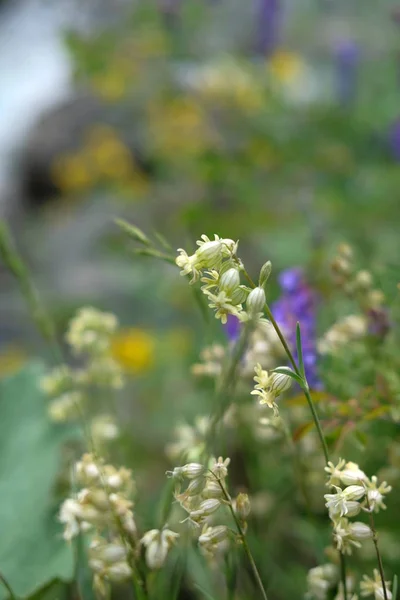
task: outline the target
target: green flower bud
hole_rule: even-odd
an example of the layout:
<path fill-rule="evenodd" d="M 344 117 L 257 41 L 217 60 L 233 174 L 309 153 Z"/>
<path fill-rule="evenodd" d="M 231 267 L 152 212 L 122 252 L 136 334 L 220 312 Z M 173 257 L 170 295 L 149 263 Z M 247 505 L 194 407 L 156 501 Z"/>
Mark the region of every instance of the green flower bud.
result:
<path fill-rule="evenodd" d="M 263 311 L 266 300 L 265 291 L 261 287 L 257 287 L 252 290 L 247 298 L 246 305 L 247 310 L 251 315 L 255 315 Z"/>

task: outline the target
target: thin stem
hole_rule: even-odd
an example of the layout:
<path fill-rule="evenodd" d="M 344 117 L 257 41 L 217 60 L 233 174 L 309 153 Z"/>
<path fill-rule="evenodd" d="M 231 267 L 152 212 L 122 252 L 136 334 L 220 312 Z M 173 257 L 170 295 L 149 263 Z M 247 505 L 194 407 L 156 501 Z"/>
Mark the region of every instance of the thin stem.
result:
<path fill-rule="evenodd" d="M 369 512 L 370 525 L 373 535 L 373 541 L 375 548 L 378 564 L 379 571 L 382 585 L 382 588 L 384 596 L 384 600 L 388 600 L 388 596 L 387 592 L 385 579 L 383 565 L 381 556 L 378 544 L 378 537 L 376 529 L 375 522 L 369 501 L 367 492 L 366 495 L 366 501 Z"/>
<path fill-rule="evenodd" d="M 305 387 L 303 387 L 303 391 L 306 398 L 313 417 L 313 418 L 317 431 L 321 444 L 323 451 L 326 464 L 329 462 L 329 453 L 325 438 L 322 429 L 320 421 L 314 404 L 311 397 L 307 383 L 305 381 Z"/>
<path fill-rule="evenodd" d="M 228 504 L 231 514 L 233 518 L 246 553 L 251 567 L 253 572 L 254 577 L 259 589 L 262 596 L 263 600 L 268 600 L 268 599 L 263 583 L 252 554 L 249 546 L 244 532 L 240 522 L 236 515 L 232 505 L 232 500 L 225 487 L 220 479 L 214 475 L 220 486 L 223 493 L 224 497 Z"/>
<path fill-rule="evenodd" d="M 12 600 L 16 600 L 16 596 L 6 578 L 0 573 L 0 581 L 7 590 L 10 598 Z"/>
<path fill-rule="evenodd" d="M 21 292 L 27 303 L 32 318 L 43 337 L 50 344 L 57 362 L 62 362 L 62 357 L 63 353 L 57 338 L 54 324 L 47 311 L 44 307 L 36 288 L 30 276 L 28 269 L 18 253 L 10 231 L 5 221 L 0 221 L 0 255 L 5 265 L 13 275 L 18 282 Z"/>
<path fill-rule="evenodd" d="M 290 362 L 293 368 L 297 375 L 301 376 L 302 375 L 298 367 L 291 351 L 282 332 L 279 327 L 267 303 L 265 306 L 265 311 L 278 336 Z"/>
<path fill-rule="evenodd" d="M 340 553 L 339 551 L 340 561 L 341 579 L 343 587 L 343 592 L 344 600 L 348 600 L 347 591 L 346 567 L 346 560 L 344 555 L 341 551 Z"/>
<path fill-rule="evenodd" d="M 234 391 L 237 379 L 237 368 L 240 361 L 247 346 L 250 333 L 250 327 L 246 324 L 241 333 L 239 338 L 234 347 L 228 364 L 226 369 L 223 373 L 216 389 L 216 410 L 212 418 L 206 440 L 207 444 L 212 443 L 215 438 L 215 432 L 219 422 L 223 415 L 227 407 L 227 403 Z"/>

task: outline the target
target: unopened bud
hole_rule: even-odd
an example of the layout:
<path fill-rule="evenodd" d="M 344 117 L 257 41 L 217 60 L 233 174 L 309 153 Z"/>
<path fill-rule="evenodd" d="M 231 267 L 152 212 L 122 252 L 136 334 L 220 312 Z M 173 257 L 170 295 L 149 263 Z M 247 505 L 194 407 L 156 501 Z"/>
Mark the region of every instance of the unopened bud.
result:
<path fill-rule="evenodd" d="M 351 536 L 358 540 L 367 539 L 368 539 L 373 537 L 373 533 L 371 529 L 367 524 L 360 522 L 355 522 L 350 524 Z"/>
<path fill-rule="evenodd" d="M 278 396 L 282 393 L 290 388 L 292 384 L 292 378 L 288 375 L 281 373 L 272 372 L 270 376 L 269 381 L 270 390 L 274 393 L 274 395 Z"/>
<path fill-rule="evenodd" d="M 245 521 L 249 515 L 251 510 L 250 501 L 248 495 L 244 493 L 240 493 L 237 497 L 235 503 L 235 511 L 239 518 L 243 521 Z"/>
<path fill-rule="evenodd" d="M 267 261 L 262 267 L 260 271 L 259 280 L 259 286 L 263 288 L 266 284 L 270 276 L 272 269 L 272 265 L 271 261 Z"/>
<path fill-rule="evenodd" d="M 194 510 L 190 512 L 190 518 L 193 520 L 199 519 L 210 516 L 214 512 L 219 508 L 221 504 L 219 500 L 214 498 L 210 498 L 212 499 L 207 499 L 201 502 L 198 509 Z"/>
<path fill-rule="evenodd" d="M 240 284 L 240 277 L 239 272 L 236 268 L 231 268 L 223 274 L 220 278 L 219 287 L 221 291 L 225 291 L 230 298 Z"/>
<path fill-rule="evenodd" d="M 266 300 L 264 289 L 260 287 L 255 287 L 250 293 L 247 298 L 246 305 L 248 311 L 251 315 L 255 315 L 263 311 Z"/>

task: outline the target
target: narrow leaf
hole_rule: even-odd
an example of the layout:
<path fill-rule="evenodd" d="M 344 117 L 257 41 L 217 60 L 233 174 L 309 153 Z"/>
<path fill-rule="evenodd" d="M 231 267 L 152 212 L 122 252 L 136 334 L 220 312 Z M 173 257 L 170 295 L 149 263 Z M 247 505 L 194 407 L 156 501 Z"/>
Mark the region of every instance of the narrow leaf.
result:
<path fill-rule="evenodd" d="M 126 233 L 132 238 L 136 241 L 143 244 L 147 246 L 152 246 L 151 242 L 143 232 L 139 228 L 135 226 L 130 224 L 124 220 L 120 219 L 115 219 L 115 223 Z"/>
<path fill-rule="evenodd" d="M 398 578 L 396 574 L 395 574 L 393 579 L 392 590 L 392 598 L 393 600 L 397 600 L 398 584 Z"/>
<path fill-rule="evenodd" d="M 301 337 L 300 324 L 301 323 L 297 322 L 296 329 L 296 342 L 298 358 L 299 365 L 299 369 L 304 378 L 305 379 L 306 379 L 305 374 L 303 358 Z"/>
<path fill-rule="evenodd" d="M 302 383 L 302 378 L 297 375 L 293 370 L 288 367 L 279 367 L 275 369 L 274 368 L 273 372 L 280 374 L 286 375 L 290 377 L 294 380 L 301 385 Z"/>
<path fill-rule="evenodd" d="M 155 237 L 163 248 L 168 251 L 170 252 L 172 249 L 171 245 L 169 243 L 164 236 L 160 233 L 156 231 L 153 232 Z"/>

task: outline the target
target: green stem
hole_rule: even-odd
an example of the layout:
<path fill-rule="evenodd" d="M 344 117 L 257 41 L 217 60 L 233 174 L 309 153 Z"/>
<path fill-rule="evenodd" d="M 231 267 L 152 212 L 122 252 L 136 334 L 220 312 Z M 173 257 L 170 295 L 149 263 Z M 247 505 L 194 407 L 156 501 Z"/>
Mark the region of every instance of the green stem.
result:
<path fill-rule="evenodd" d="M 13 275 L 18 282 L 21 292 L 27 303 L 32 318 L 43 337 L 50 345 L 54 353 L 57 362 L 62 362 L 62 350 L 57 339 L 54 323 L 43 305 L 25 264 L 19 255 L 9 229 L 5 221 L 0 221 L 0 255 L 5 265 Z"/>
<path fill-rule="evenodd" d="M 318 415 L 310 394 L 307 382 L 305 382 L 305 387 L 303 387 L 303 391 L 306 398 L 313 417 L 313 418 L 317 431 L 323 451 L 326 464 L 329 462 L 329 452 Z"/>
<path fill-rule="evenodd" d="M 234 511 L 231 498 L 221 480 L 215 477 L 219 484 L 223 493 L 225 499 L 228 505 L 232 516 L 238 531 L 239 536 L 241 540 L 246 553 L 256 582 L 262 596 L 263 600 L 268 600 L 268 598 L 260 575 L 258 570 L 241 524 Z"/>
<path fill-rule="evenodd" d="M 382 586 L 384 596 L 384 600 L 388 600 L 388 596 L 387 592 L 385 579 L 383 565 L 378 543 L 378 537 L 376 529 L 375 522 L 369 501 L 367 492 L 366 494 L 366 500 L 367 506 L 369 510 L 369 515 L 370 525 L 373 535 L 373 541 L 376 553 L 378 565 Z"/>
<path fill-rule="evenodd" d="M 206 445 L 211 444 L 215 441 L 215 437 L 216 429 L 227 407 L 227 405 L 235 389 L 237 378 L 237 368 L 247 346 L 250 333 L 250 325 L 245 325 L 240 335 L 239 339 L 234 346 L 230 360 L 217 386 L 216 393 L 216 410 L 212 418 L 206 439 Z"/>
<path fill-rule="evenodd" d="M 340 560 L 341 579 L 343 587 L 343 592 L 344 600 L 348 600 L 347 590 L 346 569 L 346 562 L 344 554 L 341 552 L 339 552 Z"/>

